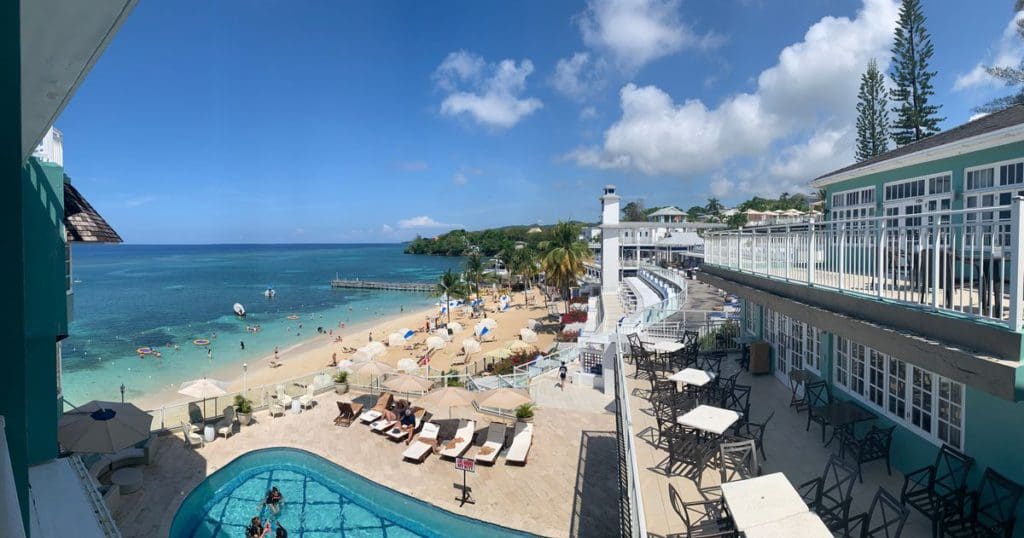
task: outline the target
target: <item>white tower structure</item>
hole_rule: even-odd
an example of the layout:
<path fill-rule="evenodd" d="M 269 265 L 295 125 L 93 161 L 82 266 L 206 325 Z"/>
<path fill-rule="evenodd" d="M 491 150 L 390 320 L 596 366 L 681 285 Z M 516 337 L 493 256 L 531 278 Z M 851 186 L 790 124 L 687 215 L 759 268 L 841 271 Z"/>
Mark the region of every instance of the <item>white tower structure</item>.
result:
<path fill-rule="evenodd" d="M 615 193 L 616 189 L 614 185 L 605 185 L 604 194 L 600 199 L 602 204 L 602 238 L 601 261 L 601 294 L 618 293 L 620 268 L 619 251 L 619 231 L 618 227 L 620 215 L 620 197 Z"/>

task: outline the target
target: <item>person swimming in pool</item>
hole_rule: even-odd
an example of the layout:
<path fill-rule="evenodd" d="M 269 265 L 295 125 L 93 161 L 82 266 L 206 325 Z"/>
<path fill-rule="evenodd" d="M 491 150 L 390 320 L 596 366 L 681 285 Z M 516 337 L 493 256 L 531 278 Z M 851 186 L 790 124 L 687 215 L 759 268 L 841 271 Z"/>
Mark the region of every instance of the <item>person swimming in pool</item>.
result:
<path fill-rule="evenodd" d="M 263 538 L 269 535 L 270 529 L 270 523 L 269 519 L 264 525 L 261 521 L 259 516 L 256 516 L 251 519 L 250 524 L 246 529 L 246 538 Z"/>
<path fill-rule="evenodd" d="M 273 486 L 268 492 L 264 503 L 275 515 L 280 513 L 281 508 L 280 505 L 284 503 L 284 498 L 282 494 L 276 486 Z"/>

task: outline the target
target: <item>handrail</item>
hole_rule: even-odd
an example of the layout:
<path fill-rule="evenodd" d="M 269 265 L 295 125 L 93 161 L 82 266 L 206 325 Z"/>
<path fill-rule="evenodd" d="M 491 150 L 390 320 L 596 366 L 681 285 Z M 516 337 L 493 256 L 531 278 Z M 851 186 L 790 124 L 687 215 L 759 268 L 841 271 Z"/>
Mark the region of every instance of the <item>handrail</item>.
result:
<path fill-rule="evenodd" d="M 616 327 L 614 343 L 610 344 L 615 346 L 614 376 L 617 413 L 616 430 L 617 430 L 620 490 L 620 535 L 632 538 L 646 538 L 647 530 L 644 506 L 641 492 L 639 468 L 634 444 L 632 415 L 628 399 L 628 389 L 625 378 L 622 348 L 622 323 Z"/>
<path fill-rule="evenodd" d="M 121 538 L 121 534 L 107 506 L 98 490 L 98 485 L 83 463 L 80 456 L 73 455 L 67 458 L 69 463 L 82 482 L 88 496 L 98 523 L 102 527 L 104 534 L 107 538 Z"/>

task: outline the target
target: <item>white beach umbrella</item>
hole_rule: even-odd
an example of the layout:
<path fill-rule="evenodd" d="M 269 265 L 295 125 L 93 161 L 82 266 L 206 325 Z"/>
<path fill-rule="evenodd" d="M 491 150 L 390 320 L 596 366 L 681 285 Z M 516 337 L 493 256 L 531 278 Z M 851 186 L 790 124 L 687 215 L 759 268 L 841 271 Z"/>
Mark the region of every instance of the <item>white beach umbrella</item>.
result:
<path fill-rule="evenodd" d="M 351 368 L 354 363 L 354 361 L 350 359 L 345 359 L 340 362 L 338 366 L 338 370 L 341 371 L 351 372 Z"/>
<path fill-rule="evenodd" d="M 520 335 L 523 342 L 528 343 L 532 343 L 537 341 L 537 333 L 530 329 L 526 328 L 520 330 Z"/>
<path fill-rule="evenodd" d="M 90 453 L 113 453 L 133 445 L 149 437 L 153 420 L 152 416 L 130 403 L 93 401 L 61 415 L 58 427 L 58 440 L 63 447 L 71 452 Z"/>
<path fill-rule="evenodd" d="M 481 325 L 493 330 L 498 324 L 496 320 L 492 318 L 486 318 L 480 321 L 478 325 Z"/>
<path fill-rule="evenodd" d="M 462 348 L 464 352 L 468 355 L 472 353 L 479 352 L 481 348 L 480 343 L 476 340 L 471 338 L 469 339 L 464 339 L 462 342 Z"/>
<path fill-rule="evenodd" d="M 434 331 L 435 335 L 445 340 L 446 342 L 451 340 L 451 336 L 448 333 L 447 328 L 439 328 Z"/>
<path fill-rule="evenodd" d="M 526 327 L 527 328 L 533 331 L 536 331 L 537 327 L 541 325 L 540 324 L 537 320 L 533 319 L 529 319 L 527 322 Z"/>
<path fill-rule="evenodd" d="M 490 389 L 479 394 L 476 399 L 477 403 L 482 407 L 487 407 L 501 409 L 514 409 L 519 406 L 532 401 L 528 393 L 520 389 L 506 388 Z"/>
<path fill-rule="evenodd" d="M 422 392 L 426 392 L 433 386 L 433 382 L 422 377 L 408 374 L 400 374 L 389 379 L 383 383 L 385 387 L 393 391 L 405 393 Z"/>
<path fill-rule="evenodd" d="M 397 369 L 407 372 L 417 371 L 419 368 L 418 360 L 414 358 L 402 358 L 397 361 Z"/>
<path fill-rule="evenodd" d="M 352 355 L 351 360 L 357 363 L 365 362 L 373 360 L 375 358 L 370 351 L 362 348 L 360 348 Z"/>
<path fill-rule="evenodd" d="M 373 357 L 376 358 L 383 356 L 387 354 L 387 347 L 381 342 L 371 342 L 364 347 L 369 350 Z"/>
<path fill-rule="evenodd" d="M 506 346 L 511 352 L 515 353 L 535 349 L 532 345 L 520 340 L 512 340 Z"/>
<path fill-rule="evenodd" d="M 403 327 L 396 331 L 403 336 L 401 337 L 406 340 L 410 339 L 415 333 L 415 331 L 411 329 Z"/>
<path fill-rule="evenodd" d="M 184 382 L 180 385 L 178 393 L 187 396 L 194 398 L 199 398 L 203 400 L 203 415 L 206 416 L 206 399 L 221 396 L 227 394 L 227 383 L 222 381 L 208 378 L 203 378 Z"/>
<path fill-rule="evenodd" d="M 371 376 L 376 377 L 394 371 L 394 368 L 382 362 L 375 360 L 371 360 L 353 365 L 351 372 L 354 374 Z"/>
<path fill-rule="evenodd" d="M 426 339 L 426 347 L 429 349 L 441 349 L 445 347 L 446 341 L 442 338 L 438 336 L 431 336 Z"/>
<path fill-rule="evenodd" d="M 405 344 L 406 340 L 404 337 L 404 333 L 400 332 L 393 332 L 388 335 L 388 344 L 391 346 L 401 346 Z"/>
<path fill-rule="evenodd" d="M 447 328 L 451 330 L 453 333 L 457 333 L 462 331 L 465 328 L 458 322 L 452 322 L 447 325 Z"/>

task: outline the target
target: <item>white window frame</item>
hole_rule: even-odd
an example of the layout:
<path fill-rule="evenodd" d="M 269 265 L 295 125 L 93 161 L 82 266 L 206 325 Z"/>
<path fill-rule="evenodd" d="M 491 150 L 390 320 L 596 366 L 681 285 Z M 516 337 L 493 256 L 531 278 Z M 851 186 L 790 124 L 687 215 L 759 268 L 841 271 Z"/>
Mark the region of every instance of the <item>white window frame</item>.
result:
<path fill-rule="evenodd" d="M 824 332 L 816 327 L 809 325 L 805 325 L 804 337 L 805 341 L 806 359 L 804 362 L 804 368 L 820 376 L 821 372 L 820 368 L 821 358 L 821 337 Z"/>

